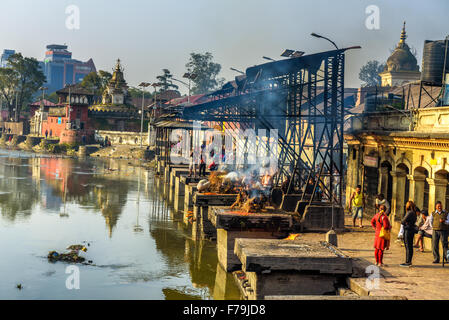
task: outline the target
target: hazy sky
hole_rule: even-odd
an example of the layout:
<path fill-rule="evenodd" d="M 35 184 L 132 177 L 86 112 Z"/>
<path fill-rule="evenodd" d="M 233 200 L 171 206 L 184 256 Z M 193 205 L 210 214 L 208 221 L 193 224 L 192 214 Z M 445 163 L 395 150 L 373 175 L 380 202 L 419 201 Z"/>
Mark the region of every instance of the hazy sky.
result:
<path fill-rule="evenodd" d="M 359 45 L 364 48 L 347 54 L 346 86 L 359 86 L 358 71 L 366 61 L 375 59 L 385 61 L 399 39 L 403 21 L 407 20 L 408 44 L 417 49 L 421 65 L 423 43 L 425 39 L 443 39 L 449 32 L 449 0 L 233 0 L 70 0 L 0 0 L 0 49 L 13 49 L 42 61 L 47 44 L 68 44 L 74 58 L 82 60 L 93 59 L 98 69 L 111 71 L 117 58 L 122 59 L 128 84 L 134 86 L 143 81 L 153 82 L 163 68 L 168 68 L 176 77 L 181 77 L 191 52 L 212 52 L 216 61 L 222 64 L 222 76 L 231 81 L 236 74 L 229 67 L 244 70 L 248 67 L 265 62 L 261 57 L 267 56 L 277 59 L 284 49 L 294 49 L 312 53 L 332 49 L 332 45 L 324 40 L 310 37 L 311 32 L 320 33 L 334 40 L 341 47 Z M 80 10 L 80 30 L 70 30 L 66 26 L 66 8 L 70 5 L 76 5 Z M 376 5 L 380 10 L 380 29 L 368 30 L 364 24 L 368 16 L 365 11 L 369 5 Z"/>

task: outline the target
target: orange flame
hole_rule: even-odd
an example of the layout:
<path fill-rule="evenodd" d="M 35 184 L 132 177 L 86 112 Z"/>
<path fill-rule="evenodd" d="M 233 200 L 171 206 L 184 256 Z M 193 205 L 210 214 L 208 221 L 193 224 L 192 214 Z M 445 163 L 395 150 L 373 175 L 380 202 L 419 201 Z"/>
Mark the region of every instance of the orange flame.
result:
<path fill-rule="evenodd" d="M 300 234 L 291 234 L 286 238 L 283 240 L 295 240 L 299 238 L 300 236 Z"/>

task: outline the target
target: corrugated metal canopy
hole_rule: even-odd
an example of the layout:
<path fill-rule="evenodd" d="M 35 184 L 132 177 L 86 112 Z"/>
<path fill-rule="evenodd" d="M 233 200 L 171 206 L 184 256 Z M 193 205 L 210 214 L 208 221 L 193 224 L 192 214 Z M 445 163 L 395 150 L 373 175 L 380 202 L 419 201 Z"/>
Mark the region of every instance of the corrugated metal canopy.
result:
<path fill-rule="evenodd" d="M 290 58 L 282 60 L 267 63 L 251 67 L 246 70 L 246 74 L 248 82 L 254 82 L 256 78 L 260 79 L 264 79 L 271 78 L 284 75 L 290 73 L 291 71 L 298 70 L 303 68 L 318 69 L 324 59 L 342 53 L 351 48 L 345 48 L 343 49 L 335 50 L 317 53 L 315 54 L 307 55 L 296 58 Z"/>
<path fill-rule="evenodd" d="M 194 126 L 194 122 L 192 121 L 178 121 L 162 120 L 152 125 L 157 128 L 178 129 L 182 129 L 193 130 Z M 200 125 L 201 130 L 205 130 L 212 129 L 208 127 L 203 125 Z"/>

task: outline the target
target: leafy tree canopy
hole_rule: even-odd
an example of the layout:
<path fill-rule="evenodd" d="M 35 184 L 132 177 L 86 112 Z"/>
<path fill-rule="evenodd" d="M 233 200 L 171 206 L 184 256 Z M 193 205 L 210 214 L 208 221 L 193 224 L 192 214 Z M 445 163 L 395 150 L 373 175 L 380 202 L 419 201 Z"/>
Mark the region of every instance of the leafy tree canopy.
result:
<path fill-rule="evenodd" d="M 163 69 L 163 74 L 159 76 L 157 76 L 157 80 L 159 81 L 159 88 L 160 86 L 159 92 L 164 92 L 173 89 L 173 90 L 177 90 L 179 87 L 175 84 L 173 84 L 173 79 L 172 81 L 173 76 L 169 70 L 167 69 Z"/>
<path fill-rule="evenodd" d="M 14 117 L 14 121 L 18 121 L 23 107 L 30 103 L 34 95 L 45 82 L 46 80 L 45 76 L 41 70 L 38 61 L 34 58 L 23 57 L 21 53 L 17 53 L 9 57 L 8 61 L 9 63 L 7 68 L 0 68 L 0 96 L 7 106 L 11 117 Z M 14 111 L 16 104 L 18 109 Z"/>
<path fill-rule="evenodd" d="M 222 86 L 224 82 L 224 78 L 217 78 L 222 68 L 220 64 L 213 62 L 213 56 L 209 51 L 203 54 L 199 53 L 191 53 L 189 62 L 186 65 L 188 72 L 196 75 L 196 78 L 192 80 L 193 84 L 192 91 L 193 94 L 204 94 L 212 91 L 217 89 Z"/>
<path fill-rule="evenodd" d="M 97 72 L 92 72 L 87 75 L 83 80 L 81 83 L 81 86 L 89 90 L 92 90 L 97 96 L 101 96 L 107 85 L 112 77 L 112 74 L 106 71 L 100 70 Z"/>
<path fill-rule="evenodd" d="M 379 61 L 373 60 L 372 61 L 368 61 L 360 70 L 359 75 L 359 79 L 363 81 L 364 82 L 363 86 L 377 86 L 381 85 L 381 78 L 379 75 L 384 69 L 385 68 L 385 64 L 380 63 Z"/>

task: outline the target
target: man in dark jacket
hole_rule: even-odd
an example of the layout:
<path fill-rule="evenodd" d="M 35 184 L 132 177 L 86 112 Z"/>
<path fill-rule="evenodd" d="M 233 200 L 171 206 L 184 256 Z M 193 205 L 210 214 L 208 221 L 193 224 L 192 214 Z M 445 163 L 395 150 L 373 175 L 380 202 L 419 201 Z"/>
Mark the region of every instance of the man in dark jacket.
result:
<path fill-rule="evenodd" d="M 405 267 L 409 267 L 412 265 L 414 236 L 417 231 L 415 226 L 417 219 L 417 214 L 415 209 L 416 207 L 412 201 L 408 201 L 406 205 L 406 216 L 402 219 L 401 223 L 404 227 L 404 241 L 406 252 L 406 262 L 399 266 Z"/>
<path fill-rule="evenodd" d="M 444 260 L 448 250 L 448 239 L 449 221 L 449 217 L 448 213 L 442 209 L 442 204 L 439 200 L 436 204 L 436 209 L 429 218 L 433 229 L 432 238 L 432 244 L 434 260 L 433 263 L 436 264 L 440 262 L 439 243 L 441 241 L 443 248 L 443 258 Z"/>

